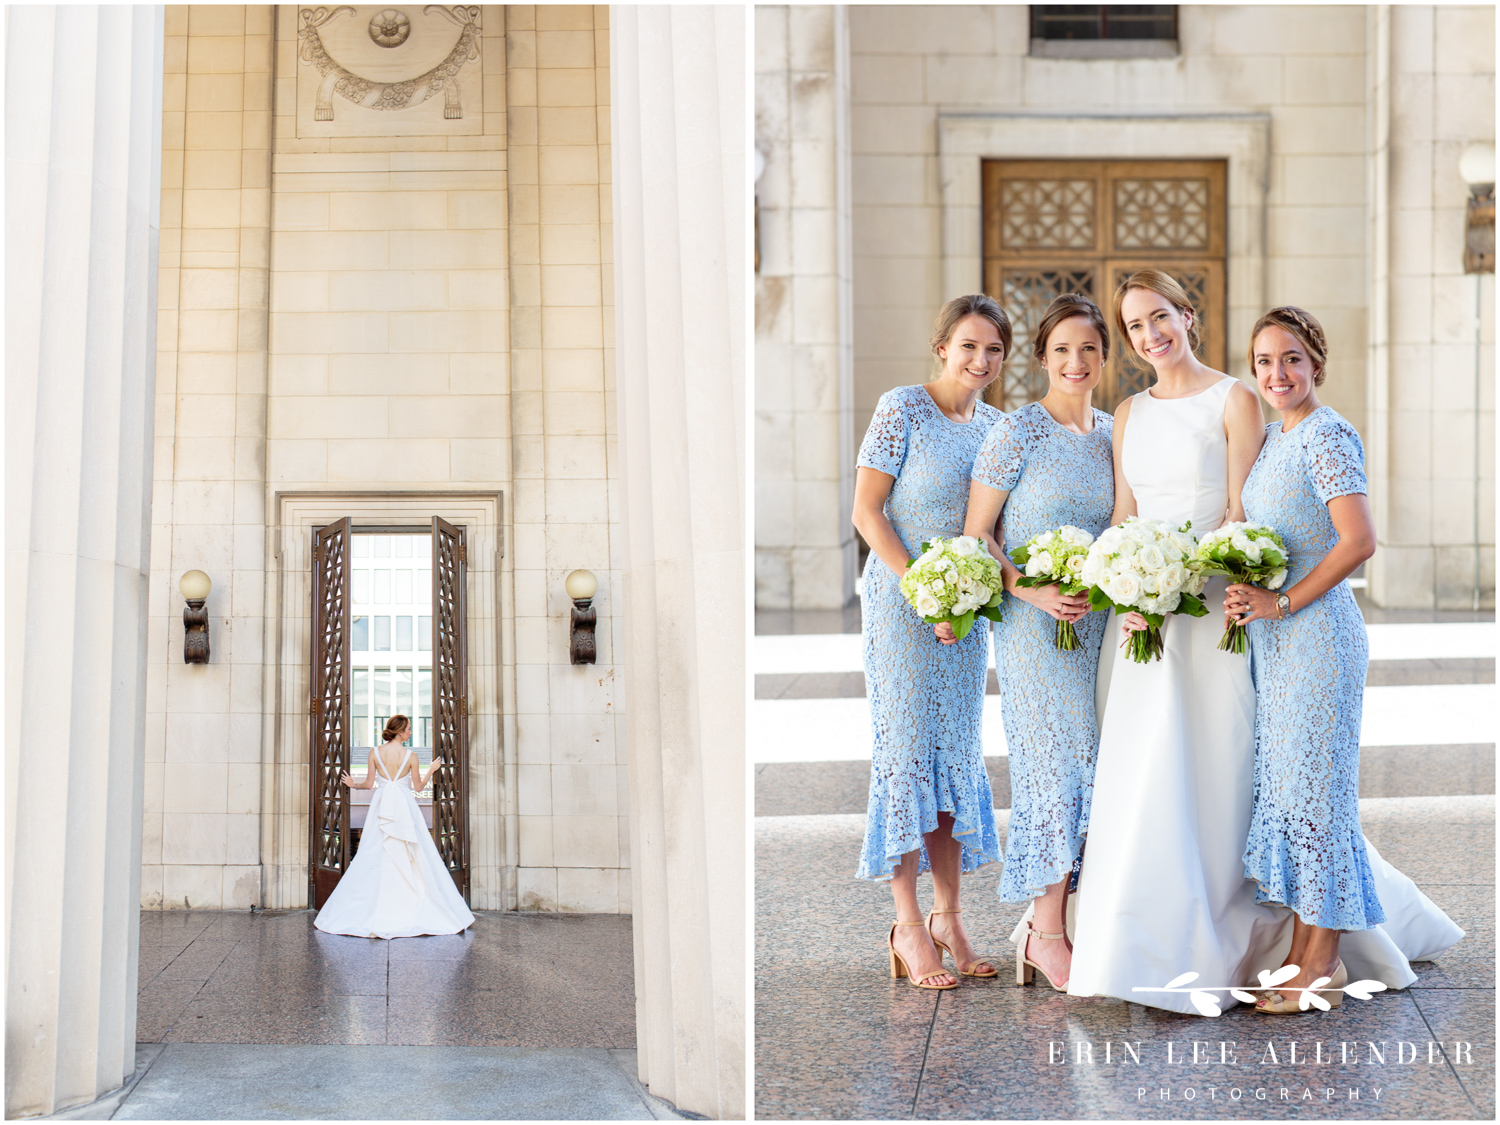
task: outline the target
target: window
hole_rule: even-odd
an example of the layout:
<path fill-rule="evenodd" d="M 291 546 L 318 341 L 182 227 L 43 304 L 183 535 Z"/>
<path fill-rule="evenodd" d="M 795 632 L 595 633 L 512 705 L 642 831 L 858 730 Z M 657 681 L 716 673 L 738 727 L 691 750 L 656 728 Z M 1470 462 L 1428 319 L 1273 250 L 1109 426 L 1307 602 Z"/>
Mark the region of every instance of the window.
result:
<path fill-rule="evenodd" d="M 1034 5 L 1030 7 L 1031 55 L 1042 57 L 1077 58 L 1174 57 L 1178 52 L 1177 5 Z"/>

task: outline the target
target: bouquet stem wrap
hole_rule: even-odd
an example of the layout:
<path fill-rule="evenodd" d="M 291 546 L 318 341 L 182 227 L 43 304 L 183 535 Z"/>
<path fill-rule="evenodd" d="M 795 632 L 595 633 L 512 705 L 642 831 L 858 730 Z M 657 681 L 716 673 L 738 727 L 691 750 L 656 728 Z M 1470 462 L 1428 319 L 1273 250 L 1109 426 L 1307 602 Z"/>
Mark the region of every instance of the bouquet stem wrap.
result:
<path fill-rule="evenodd" d="M 1102 533 L 1090 548 L 1081 577 L 1091 587 L 1090 602 L 1094 609 L 1114 608 L 1120 612 L 1138 611 L 1149 625 L 1147 629 L 1130 634 L 1126 651 L 1130 659 L 1140 664 L 1160 659 L 1164 649 L 1161 629 L 1169 613 L 1203 616 L 1208 612 L 1200 597 L 1206 579 L 1193 559 L 1197 544 L 1190 532 L 1190 522 L 1175 530 L 1161 520 L 1132 517 Z"/>
<path fill-rule="evenodd" d="M 934 625 L 949 622 L 957 639 L 961 640 L 971 632 L 976 616 L 999 622 L 1003 587 L 1001 565 L 991 556 L 981 540 L 970 535 L 950 538 L 933 538 L 922 543 L 923 554 L 913 561 L 899 583 L 902 594 L 927 623 Z"/>
<path fill-rule="evenodd" d="M 1267 525 L 1243 522 L 1227 523 L 1208 533 L 1200 540 L 1193 560 L 1204 575 L 1224 575 L 1233 582 L 1256 585 L 1271 590 L 1278 590 L 1286 581 L 1288 555 L 1283 539 L 1277 531 Z M 1218 649 L 1242 655 L 1248 651 L 1248 639 L 1245 625 L 1232 620 L 1227 625 L 1218 645 Z"/>

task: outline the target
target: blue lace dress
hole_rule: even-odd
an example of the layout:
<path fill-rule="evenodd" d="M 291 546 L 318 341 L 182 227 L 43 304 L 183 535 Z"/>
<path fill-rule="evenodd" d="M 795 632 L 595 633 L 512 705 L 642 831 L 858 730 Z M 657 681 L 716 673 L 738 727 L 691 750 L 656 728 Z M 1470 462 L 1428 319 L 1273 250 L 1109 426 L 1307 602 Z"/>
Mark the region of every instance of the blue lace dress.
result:
<path fill-rule="evenodd" d="M 1075 624 L 1079 648 L 1060 652 L 1055 645 L 1056 619 L 1007 592 L 1003 604 L 1003 620 L 993 629 L 1012 790 L 1012 802 L 999 895 L 1003 902 L 1022 902 L 1039 896 L 1073 869 L 1087 832 L 1098 738 L 1094 695 L 1106 613 L 1092 612 Z M 1009 494 L 1001 517 L 1007 555 L 1041 532 L 1067 524 L 1097 535 L 1109 526 L 1114 504 L 1112 416 L 1095 409 L 1093 431 L 1079 436 L 1057 422 L 1040 403 L 1032 403 L 1003 418 L 992 428 L 975 462 L 971 479 Z"/>
<path fill-rule="evenodd" d="M 1307 924 L 1349 931 L 1366 929 L 1384 921 L 1359 820 L 1358 767 L 1362 704 L 1368 660 L 1368 642 L 1364 621 L 1347 580 L 1285 620 L 1255 620 L 1249 623 L 1251 672 L 1256 691 L 1256 739 L 1252 820 L 1244 859 L 1246 876 L 1258 882 L 1257 901 L 1288 906 Z M 1326 505 L 1333 497 L 1367 493 L 1362 443 L 1355 429 L 1331 408 L 1320 407 L 1287 433 L 1275 422 L 1241 492 L 1247 521 L 1269 524 L 1283 535 L 1291 556 L 1285 591 L 1306 576 L 1339 540 Z"/>
<path fill-rule="evenodd" d="M 864 664 L 873 731 L 872 769 L 865 838 L 857 876 L 872 880 L 889 881 L 904 854 L 920 850 L 920 872 L 930 867 L 922 836 L 937 829 L 939 810 L 954 814 L 953 836 L 961 843 L 961 871 L 968 872 L 1000 859 L 992 796 L 982 752 L 981 727 L 990 622 L 980 618 L 963 641 L 945 647 L 900 593 L 898 577 L 872 552 L 865 567 L 862 591 Z M 925 538 L 962 534 L 973 458 L 1001 412 L 980 400 L 969 423 L 957 423 L 944 416 L 921 385 L 898 387 L 882 395 L 859 452 L 858 465 L 896 477 L 883 511 L 913 558 Z"/>

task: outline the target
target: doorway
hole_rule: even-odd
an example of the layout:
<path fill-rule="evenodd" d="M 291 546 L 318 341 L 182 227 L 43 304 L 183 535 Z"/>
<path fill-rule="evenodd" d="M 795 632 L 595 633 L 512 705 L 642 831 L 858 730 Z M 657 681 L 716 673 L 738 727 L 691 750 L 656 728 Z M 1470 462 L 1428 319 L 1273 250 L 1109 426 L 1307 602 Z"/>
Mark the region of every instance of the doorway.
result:
<path fill-rule="evenodd" d="M 1012 321 L 1015 339 L 1001 376 L 986 393 L 986 399 L 1007 412 L 1044 396 L 1048 380 L 1033 359 L 1031 333 L 1049 303 L 1062 293 L 1079 292 L 1094 300 L 1108 320 L 1114 289 L 1134 271 L 1154 265 L 1179 281 L 1197 311 L 1203 363 L 1226 371 L 1226 160 L 983 160 L 981 169 L 985 292 L 997 299 Z M 1133 354 L 1126 341 L 1112 338 L 1109 359 L 1093 405 L 1111 413 L 1121 400 L 1149 387 L 1154 377 L 1148 365 Z"/>
<path fill-rule="evenodd" d="M 439 851 L 462 896 L 469 900 L 468 777 L 468 703 L 465 691 L 467 545 L 465 529 L 433 515 L 429 525 L 354 525 L 350 516 L 312 530 L 311 739 L 309 897 L 315 909 L 324 904 L 354 856 L 363 824 L 363 793 L 353 794 L 340 780 L 344 772 L 363 772 L 388 717 L 399 712 L 412 718 L 411 747 L 424 767 L 436 756 L 445 761 L 418 798 Z"/>

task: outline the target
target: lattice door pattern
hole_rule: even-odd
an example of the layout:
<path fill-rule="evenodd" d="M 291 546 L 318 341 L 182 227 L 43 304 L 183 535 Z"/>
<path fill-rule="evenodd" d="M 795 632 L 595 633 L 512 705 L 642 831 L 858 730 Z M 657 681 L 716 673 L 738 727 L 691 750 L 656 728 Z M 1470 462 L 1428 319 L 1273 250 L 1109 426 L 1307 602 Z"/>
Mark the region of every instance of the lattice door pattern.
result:
<path fill-rule="evenodd" d="M 1226 307 L 1226 206 L 1224 161 L 1181 161 L 991 160 L 983 164 L 984 290 L 998 299 L 1012 320 L 1015 341 L 1001 377 L 986 394 L 989 401 L 1009 411 L 1045 395 L 1049 381 L 1032 356 L 1032 331 L 1051 299 L 1067 291 L 1091 296 L 1108 318 L 1114 287 L 1134 270 L 1150 265 L 1166 270 L 1180 281 L 1197 307 L 1203 361 L 1224 370 L 1227 355 L 1221 333 Z M 1132 354 L 1112 327 L 1111 357 L 1093 402 L 1111 412 L 1121 399 L 1151 385 L 1151 369 Z"/>
<path fill-rule="evenodd" d="M 466 547 L 463 529 L 435 516 L 432 524 L 433 560 L 432 572 L 433 642 L 433 755 L 446 761 L 433 780 L 433 823 L 437 847 L 460 892 L 467 900 L 470 891 L 467 817 L 468 740 L 465 656 L 466 650 Z"/>
<path fill-rule="evenodd" d="M 313 533 L 311 724 L 310 894 L 315 908 L 321 908 L 345 871 L 350 857 L 349 796 L 339 777 L 350 768 L 350 648 L 349 625 L 350 581 L 349 560 L 351 521 L 346 517 Z"/>

